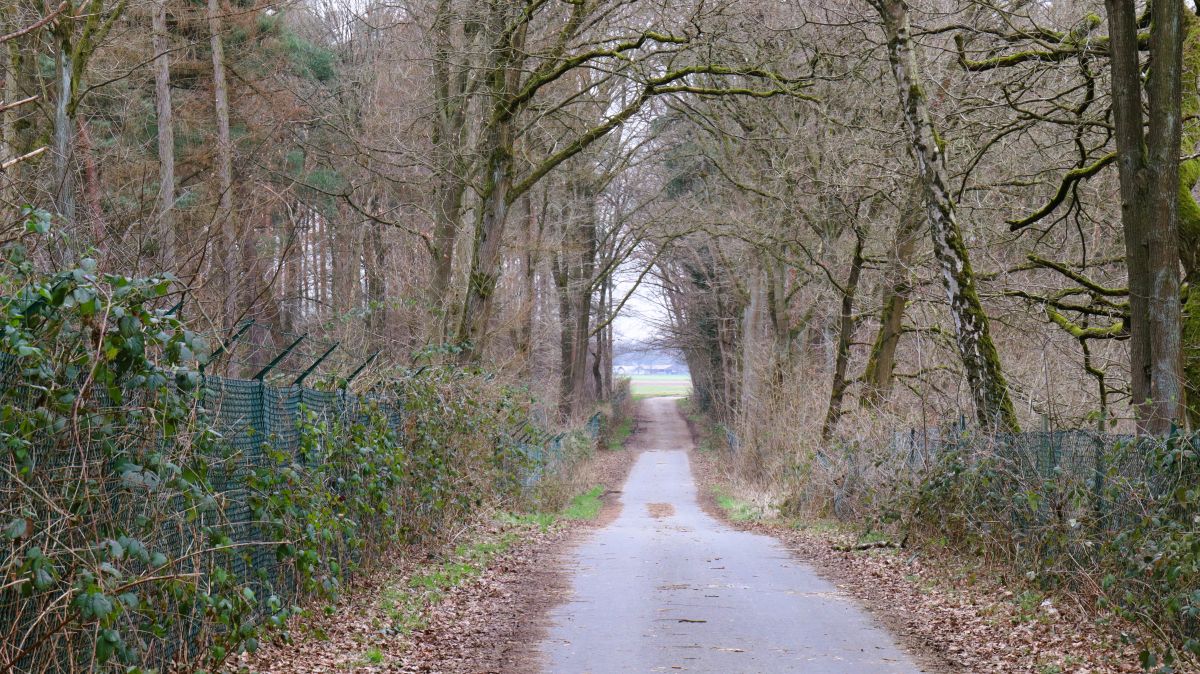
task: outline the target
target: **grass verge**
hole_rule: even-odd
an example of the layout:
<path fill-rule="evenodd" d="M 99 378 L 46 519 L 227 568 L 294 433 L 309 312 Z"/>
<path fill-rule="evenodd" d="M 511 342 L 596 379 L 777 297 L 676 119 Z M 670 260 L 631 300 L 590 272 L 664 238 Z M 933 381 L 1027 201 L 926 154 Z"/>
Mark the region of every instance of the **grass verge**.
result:
<path fill-rule="evenodd" d="M 759 521 L 763 519 L 764 515 L 760 508 L 748 502 L 740 500 L 728 494 L 719 486 L 712 487 L 715 500 L 728 519 L 737 522 Z"/>
<path fill-rule="evenodd" d="M 530 513 L 499 512 L 495 517 L 496 528 L 486 532 L 472 542 L 461 544 L 443 559 L 419 568 L 404 582 L 382 588 L 378 600 L 381 615 L 386 618 L 374 627 L 384 634 L 407 635 L 427 627 L 429 610 L 440 602 L 453 589 L 482 575 L 495 558 L 505 553 L 521 540 L 523 530 L 547 531 L 560 520 L 579 521 L 592 520 L 599 516 L 603 504 L 601 498 L 606 487 L 598 485 L 576 496 L 561 513 L 534 512 Z M 375 664 L 367 653 L 363 659 Z"/>
<path fill-rule="evenodd" d="M 383 633 L 405 635 L 426 627 L 428 609 L 441 602 L 447 593 L 466 582 L 482 575 L 494 558 L 508 551 L 521 538 L 521 526 L 537 526 L 537 521 L 501 514 L 497 519 L 502 526 L 496 530 L 487 532 L 475 541 L 458 545 L 446 558 L 418 569 L 405 582 L 381 588 L 378 604 L 386 621 L 375 626 Z"/>
<path fill-rule="evenodd" d="M 604 485 L 597 485 L 591 489 L 575 496 L 562 514 L 563 519 L 578 521 L 595 519 L 599 515 L 602 505 L 601 497 L 604 492 Z"/>
<path fill-rule="evenodd" d="M 630 416 L 626 416 L 617 426 L 613 428 L 608 443 L 608 449 L 614 451 L 624 449 L 624 444 L 632 434 L 633 430 L 634 419 Z"/>

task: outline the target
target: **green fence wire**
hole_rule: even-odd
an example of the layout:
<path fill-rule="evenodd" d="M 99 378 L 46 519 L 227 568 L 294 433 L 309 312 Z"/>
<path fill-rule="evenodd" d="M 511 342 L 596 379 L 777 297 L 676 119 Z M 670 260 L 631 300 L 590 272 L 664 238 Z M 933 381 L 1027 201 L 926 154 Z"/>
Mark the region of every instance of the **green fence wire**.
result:
<path fill-rule="evenodd" d="M 994 501 L 990 505 L 1010 513 L 1012 531 L 1017 535 L 1032 535 L 1057 519 L 1061 524 L 1085 519 L 1112 532 L 1137 518 L 1141 511 L 1131 495 L 1150 501 L 1170 494 L 1183 476 L 1160 470 L 1154 459 L 1160 447 L 1146 444 L 1160 441 L 1082 429 L 1071 429 L 990 434 L 974 431 L 961 422 L 952 425 L 895 431 L 884 448 L 840 442 L 816 452 L 815 458 L 823 467 L 842 474 L 833 486 L 833 509 L 838 516 L 847 515 L 846 503 L 870 487 L 868 473 L 874 470 L 918 484 L 925 478 L 948 472 L 957 474 L 964 468 L 987 471 L 986 495 Z M 724 429 L 729 452 L 736 454 L 743 450 L 742 442 L 732 430 Z M 1173 439 L 1200 453 L 1200 434 Z M 959 467 L 946 465 L 953 460 Z"/>
<path fill-rule="evenodd" d="M 288 605 L 298 599 L 299 589 L 276 558 L 275 552 L 254 524 L 247 479 L 256 469 L 276 463 L 272 456 L 290 456 L 301 462 L 299 427 L 302 413 L 313 414 L 319 418 L 348 420 L 362 414 L 368 399 L 341 391 L 323 391 L 297 385 L 275 386 L 260 380 L 233 379 L 209 375 L 204 377 L 199 411 L 221 435 L 226 456 L 212 462 L 217 468 L 210 476 L 224 525 L 235 546 L 244 546 L 248 553 L 229 557 L 227 571 L 253 588 L 258 597 L 276 596 Z M 519 482 L 529 489 L 563 459 L 564 435 L 551 435 L 534 418 L 497 433 L 528 459 L 520 463 Z M 200 616 L 181 616 L 183 637 L 160 639 L 143 655 L 143 666 L 163 667 L 185 654 L 194 654 L 204 647 Z M 17 672 L 33 668 L 35 657 L 38 670 L 59 672 L 87 671 L 88 643 L 74 643 L 71 654 L 60 648 L 57 662 L 47 665 L 45 653 L 34 652 L 18 663 Z M 0 591 L 0 622 L 6 626 L 37 625 L 36 611 L 11 587 Z M 157 550 L 173 551 L 184 557 L 200 529 L 201 522 L 187 530 L 176 523 L 163 527 L 156 541 L 146 541 Z M 19 374 L 12 358 L 0 353 L 0 390 L 14 392 Z M 403 437 L 403 409 L 383 401 L 377 401 L 398 437 Z M 593 442 L 598 437 L 602 423 L 598 414 L 586 424 L 585 432 Z M 0 498 L 13 492 L 10 476 L 0 471 Z M 420 517 L 431 504 L 407 503 L 413 517 Z M 43 466 L 68 461 L 68 457 L 40 457 Z M 99 506 L 94 512 L 120 513 L 120 506 L 114 503 L 109 511 Z M 80 629 L 77 638 L 94 639 L 95 635 Z M 14 562 L 11 549 L 4 560 L 6 567 Z M 11 512 L 13 504 L 0 501 L 5 513 Z M 30 634 L 27 642 L 37 641 L 37 634 Z"/>

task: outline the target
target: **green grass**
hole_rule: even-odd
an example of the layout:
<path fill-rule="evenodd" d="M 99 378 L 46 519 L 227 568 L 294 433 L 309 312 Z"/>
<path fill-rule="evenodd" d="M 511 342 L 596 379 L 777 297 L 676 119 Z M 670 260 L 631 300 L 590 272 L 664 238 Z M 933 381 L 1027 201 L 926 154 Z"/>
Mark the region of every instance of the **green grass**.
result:
<path fill-rule="evenodd" d="M 426 608 L 440 602 L 448 591 L 482 574 L 494 557 L 507 551 L 520 538 L 514 531 L 504 533 L 477 541 L 457 546 L 451 558 L 418 571 L 411 576 L 407 583 L 387 586 L 380 591 L 379 604 L 391 624 L 389 630 L 401 634 L 408 634 L 427 627 Z"/>
<path fill-rule="evenodd" d="M 867 544 L 884 542 L 891 540 L 888 536 L 881 532 L 875 531 L 869 531 L 858 536 L 858 544 Z"/>
<path fill-rule="evenodd" d="M 691 378 L 686 375 L 630 375 L 631 382 L 630 391 L 633 399 L 641 399 L 653 397 L 676 396 L 688 396 L 691 392 Z"/>
<path fill-rule="evenodd" d="M 762 518 L 762 514 L 758 508 L 752 504 L 740 500 L 728 495 L 718 487 L 713 487 L 714 495 L 719 506 L 725 513 L 728 518 L 733 521 L 754 521 Z"/>
<path fill-rule="evenodd" d="M 382 651 L 378 648 L 373 647 L 366 651 L 363 657 L 363 661 L 368 664 L 377 665 L 383 664 L 384 658 Z"/>
<path fill-rule="evenodd" d="M 380 590 L 378 602 L 388 624 L 377 625 L 382 631 L 405 635 L 427 628 L 428 608 L 442 601 L 450 590 L 482 575 L 494 558 L 508 551 L 521 538 L 518 531 L 506 531 L 496 534 L 492 534 L 475 541 L 458 545 L 445 559 L 417 570 L 406 581 L 385 586 Z M 599 485 L 574 497 L 568 507 L 560 513 L 500 513 L 496 519 L 499 524 L 533 527 L 546 531 L 560 519 L 573 520 L 591 520 L 597 517 L 602 507 L 601 497 L 605 489 L 603 485 Z M 369 649 L 362 658 L 362 662 L 370 664 L 382 664 L 383 654 L 377 649 Z M 617 434 L 622 440 L 630 434 L 627 429 L 623 435 Z"/>
<path fill-rule="evenodd" d="M 632 433 L 633 429 L 633 419 L 627 416 L 618 426 L 613 429 L 609 440 L 608 447 L 611 450 L 622 450 L 626 441 Z"/>
<path fill-rule="evenodd" d="M 598 516 L 602 506 L 602 502 L 600 498 L 604 491 L 603 485 L 599 485 L 587 491 L 574 497 L 569 505 L 562 514 L 563 519 L 574 520 L 589 520 L 594 519 Z"/>
<path fill-rule="evenodd" d="M 498 521 L 503 524 L 522 525 L 526 525 L 537 526 L 540 530 L 545 531 L 549 529 L 558 519 L 557 514 L 538 511 L 530 513 L 513 513 L 503 512 L 498 515 Z"/>

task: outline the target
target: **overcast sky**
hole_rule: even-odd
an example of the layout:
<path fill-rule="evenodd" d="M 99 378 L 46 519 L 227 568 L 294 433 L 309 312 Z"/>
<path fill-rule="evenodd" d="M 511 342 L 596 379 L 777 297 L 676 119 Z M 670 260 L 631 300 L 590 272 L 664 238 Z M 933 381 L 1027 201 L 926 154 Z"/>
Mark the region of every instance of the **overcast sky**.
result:
<path fill-rule="evenodd" d="M 627 302 L 614 322 L 617 343 L 635 341 L 645 341 L 655 336 L 658 325 L 665 323 L 667 318 L 658 286 L 648 275 Z M 622 279 L 617 283 L 613 301 L 618 303 L 633 286 L 633 281 L 641 269 L 626 269 L 618 276 Z"/>

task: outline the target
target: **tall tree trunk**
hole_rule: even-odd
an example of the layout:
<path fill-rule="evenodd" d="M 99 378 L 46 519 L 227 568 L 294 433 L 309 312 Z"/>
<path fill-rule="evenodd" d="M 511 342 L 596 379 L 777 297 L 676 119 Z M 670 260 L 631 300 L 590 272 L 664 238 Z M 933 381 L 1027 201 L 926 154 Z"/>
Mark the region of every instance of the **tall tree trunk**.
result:
<path fill-rule="evenodd" d="M 369 343 L 372 349 L 383 343 L 386 329 L 386 258 L 381 227 L 369 223 L 364 245 L 363 258 L 365 269 Z"/>
<path fill-rule="evenodd" d="M 1181 130 L 1182 3 L 1178 0 L 1156 0 L 1152 6 L 1150 57 L 1153 64 L 1147 86 L 1149 102 L 1149 130 L 1144 132 L 1137 22 L 1134 4 L 1117 0 L 1105 0 L 1110 29 L 1113 109 L 1130 300 L 1130 362 L 1133 403 L 1140 431 L 1164 435 L 1182 415 L 1182 361 L 1178 263 L 1179 153 Z"/>
<path fill-rule="evenodd" d="M 572 281 L 574 319 L 571 374 L 572 378 L 572 414 L 581 415 L 588 400 L 587 389 L 587 365 L 590 342 L 592 303 L 597 245 L 597 229 L 594 191 L 588 186 L 584 186 L 577 191 L 582 215 L 578 229 L 578 263 L 574 265 L 575 277 Z"/>
<path fill-rule="evenodd" d="M 614 321 L 609 320 L 603 331 L 606 335 L 604 353 L 604 394 L 605 398 L 612 398 L 613 392 L 614 330 L 615 332 Z M 615 304 L 613 295 L 615 287 L 610 276 L 608 282 L 606 318 L 613 316 Z"/>
<path fill-rule="evenodd" d="M 1190 288 L 1200 288 L 1200 205 L 1193 195 L 1193 190 L 1200 178 L 1200 159 L 1193 156 L 1200 141 L 1200 17 L 1184 11 L 1185 30 L 1181 103 L 1181 116 L 1184 121 L 1180 155 L 1190 158 L 1180 164 L 1179 221 L 1180 256 L 1186 276 L 1185 280 Z M 1200 293 L 1189 292 L 1183 309 L 1182 344 L 1185 384 L 1185 401 L 1190 428 L 1194 430 L 1200 429 Z"/>
<path fill-rule="evenodd" d="M 905 125 L 922 180 L 935 255 L 940 265 L 955 329 L 957 344 L 974 404 L 977 422 L 984 428 L 1011 431 L 1020 430 L 995 345 L 990 334 L 989 321 L 978 295 L 966 247 L 957 221 L 956 210 L 950 193 L 942 146 L 931 119 L 927 98 L 923 92 L 907 6 L 904 0 L 874 0 L 873 4 L 880 13 L 888 44 L 889 59 L 898 90 Z"/>
<path fill-rule="evenodd" d="M 793 326 L 790 315 L 787 281 L 787 268 L 768 259 L 765 264 L 766 278 L 765 310 L 771 328 L 772 358 L 770 373 L 772 388 L 769 393 L 773 397 L 783 395 L 786 374 L 792 369 L 792 347 L 798 330 Z"/>
<path fill-rule="evenodd" d="M 510 25 L 517 6 L 502 0 L 490 0 L 488 4 L 487 41 L 490 47 L 487 56 L 488 119 L 483 133 L 482 150 L 482 182 L 472 243 L 472 253 L 466 292 L 458 318 L 455 342 L 466 347 L 461 351 L 460 362 L 472 363 L 478 361 L 484 350 L 501 264 L 502 243 L 510 205 L 510 192 L 513 185 L 515 124 L 511 101 L 520 83 L 519 56 L 524 44 L 528 23 L 523 21 L 514 32 Z"/>
<path fill-rule="evenodd" d="M 362 273 L 361 260 L 361 247 L 358 224 L 343 211 L 336 214 L 337 222 L 331 229 L 333 238 L 332 275 L 333 308 L 337 316 L 341 317 L 356 308 L 359 282 Z"/>
<path fill-rule="evenodd" d="M 832 438 L 842 414 L 845 393 L 848 387 L 847 372 L 855 323 L 853 312 L 856 293 L 863 265 L 863 236 L 856 231 L 856 241 L 850 270 L 846 284 L 843 289 L 839 325 L 839 331 L 830 399 L 822 429 L 822 442 L 828 444 Z"/>
<path fill-rule="evenodd" d="M 911 266 L 921 228 L 925 221 L 922 205 L 922 186 L 918 180 L 914 185 L 900 215 L 886 272 L 881 305 L 879 330 L 873 343 L 863 377 L 864 391 L 861 402 L 864 407 L 874 407 L 884 401 L 890 394 L 892 388 L 896 353 L 903 330 L 903 322 L 907 303 L 911 294 Z"/>
<path fill-rule="evenodd" d="M 457 238 L 462 215 L 463 200 L 467 184 L 463 147 L 465 143 L 468 75 L 469 69 L 463 64 L 456 64 L 454 58 L 455 50 L 451 30 L 455 19 L 452 0 L 438 0 L 432 27 L 434 43 L 433 80 L 436 114 L 432 128 L 432 163 L 434 167 L 433 212 L 434 227 L 431 249 L 433 272 L 429 293 L 429 305 L 441 314 L 439 322 L 445 325 Z M 475 31 L 469 28 L 464 31 L 469 43 Z"/>
<path fill-rule="evenodd" d="M 604 388 L 603 366 L 604 332 L 601 330 L 595 334 L 595 350 L 592 354 L 592 381 L 593 393 L 596 399 L 601 401 L 606 399 Z"/>
<path fill-rule="evenodd" d="M 159 261 L 163 270 L 173 270 L 177 268 L 177 244 L 174 224 L 175 186 L 175 161 L 173 123 L 173 110 L 170 87 L 170 40 L 167 23 L 167 5 L 169 0 L 157 0 L 153 12 L 153 38 L 157 127 L 157 144 L 159 163 L 159 192 L 153 232 L 158 245 Z"/>
<path fill-rule="evenodd" d="M 564 251 L 558 250 L 553 253 L 553 273 L 558 300 L 559 310 L 560 342 L 559 416 L 563 419 L 569 419 L 573 408 L 573 385 L 572 368 L 574 363 L 573 352 L 575 341 L 573 333 L 575 324 L 569 284 L 570 278 L 568 267 L 569 262 Z"/>
<path fill-rule="evenodd" d="M 763 295 L 765 291 L 763 273 L 759 272 L 747 281 L 749 300 L 743 311 L 741 343 L 742 349 L 742 376 L 740 410 L 744 415 L 752 409 L 751 404 L 757 395 L 759 388 L 757 384 L 760 373 L 755 369 L 754 354 L 759 351 L 760 321 L 762 314 Z"/>
<path fill-rule="evenodd" d="M 526 242 L 523 265 L 523 308 L 516 345 L 522 373 L 526 377 L 532 377 L 532 350 L 534 331 L 538 315 L 537 278 L 537 270 L 541 259 L 540 255 L 542 232 L 542 218 L 534 209 L 532 195 L 525 195 L 526 217 Z"/>
<path fill-rule="evenodd" d="M 3 45 L 4 49 L 3 89 L 0 93 L 0 104 L 4 108 L 0 116 L 0 165 L 5 165 L 20 154 L 17 133 L 18 108 L 14 105 L 19 98 L 19 82 L 22 59 L 18 40 L 14 39 Z M 18 208 L 16 190 L 16 174 L 20 166 L 14 166 L 4 172 L 0 177 L 0 218 L 8 220 L 7 213 L 10 208 Z M 6 33 L 16 29 L 14 24 L 0 20 L 0 28 Z"/>
<path fill-rule="evenodd" d="M 76 213 L 76 181 L 73 161 L 75 140 L 74 104 L 75 80 L 74 48 L 71 42 L 72 21 L 60 21 L 53 33 L 58 46 L 54 57 L 57 75 L 57 94 L 54 113 L 53 149 L 54 203 L 58 215 L 67 225 L 67 230 L 73 232 Z"/>
<path fill-rule="evenodd" d="M 102 255 L 107 246 L 107 234 L 103 214 L 101 191 L 99 176 L 99 168 L 94 156 L 94 147 L 86 119 L 80 118 L 78 122 L 78 139 L 76 151 L 83 169 L 84 183 L 84 200 L 86 208 L 86 220 L 92 243 Z"/>
<path fill-rule="evenodd" d="M 477 212 L 468 282 L 455 341 L 467 347 L 461 353 L 465 362 L 476 362 L 483 353 L 499 274 L 504 230 L 508 214 L 508 193 L 512 183 L 513 162 L 512 151 L 512 130 L 509 124 L 502 124 L 488 131 L 484 184 Z"/>
<path fill-rule="evenodd" d="M 222 32 L 222 12 L 219 0 L 208 0 L 207 13 L 213 71 L 214 109 L 217 129 L 215 171 L 218 199 L 217 208 L 213 222 L 220 236 L 219 262 L 223 281 L 222 294 L 222 322 L 226 330 L 231 329 L 237 319 L 237 275 L 232 271 L 238 269 L 236 250 L 236 234 L 233 216 L 233 166 L 229 103 Z"/>

